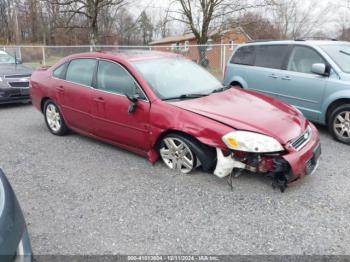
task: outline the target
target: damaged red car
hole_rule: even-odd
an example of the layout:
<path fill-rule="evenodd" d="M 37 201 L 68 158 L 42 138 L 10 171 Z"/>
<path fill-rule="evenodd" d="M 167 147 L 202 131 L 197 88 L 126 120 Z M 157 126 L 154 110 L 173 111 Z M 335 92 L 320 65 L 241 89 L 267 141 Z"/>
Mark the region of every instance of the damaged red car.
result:
<path fill-rule="evenodd" d="M 38 70 L 31 76 L 30 91 L 33 104 L 43 113 L 48 128 L 54 135 L 64 135 L 70 130 L 119 146 L 146 157 L 153 163 L 161 158 L 168 167 L 183 173 L 189 173 L 200 165 L 204 171 L 212 171 L 221 178 L 243 170 L 271 176 L 274 186 L 284 191 L 288 184 L 315 171 L 321 154 L 319 135 L 317 129 L 297 109 L 278 100 L 254 92 L 223 85 L 203 68 L 191 61 L 178 55 L 158 52 L 134 52 L 116 53 L 96 52 L 73 55 L 65 58 L 52 67 Z"/>

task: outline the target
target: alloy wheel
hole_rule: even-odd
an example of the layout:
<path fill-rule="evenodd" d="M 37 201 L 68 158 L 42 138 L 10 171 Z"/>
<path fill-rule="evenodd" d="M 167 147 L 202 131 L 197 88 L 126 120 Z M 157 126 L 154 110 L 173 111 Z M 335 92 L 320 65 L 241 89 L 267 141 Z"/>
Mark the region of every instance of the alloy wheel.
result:
<path fill-rule="evenodd" d="M 53 104 L 50 103 L 46 108 L 46 116 L 47 122 L 50 128 L 53 132 L 59 132 L 59 129 L 60 131 L 62 125 L 61 118 L 60 114 L 57 107 Z"/>
<path fill-rule="evenodd" d="M 341 111 L 335 118 L 333 124 L 334 132 L 340 137 L 344 139 L 349 139 L 350 137 L 350 111 Z"/>
<path fill-rule="evenodd" d="M 177 169 L 182 173 L 186 174 L 192 171 L 194 167 L 195 160 L 194 156 L 192 152 L 186 143 L 181 140 L 177 138 L 172 137 L 168 137 L 163 140 L 163 144 L 160 150 L 160 154 L 165 164 L 171 169 Z"/>

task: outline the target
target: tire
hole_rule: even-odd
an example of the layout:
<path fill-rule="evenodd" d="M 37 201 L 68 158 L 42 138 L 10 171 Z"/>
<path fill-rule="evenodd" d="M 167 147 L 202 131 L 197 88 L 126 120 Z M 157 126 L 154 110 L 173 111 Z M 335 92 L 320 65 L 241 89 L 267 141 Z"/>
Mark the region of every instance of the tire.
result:
<path fill-rule="evenodd" d="M 337 140 L 343 143 L 350 145 L 350 104 L 345 104 L 337 107 L 331 112 L 328 123 L 328 128 L 333 137 Z"/>
<path fill-rule="evenodd" d="M 46 124 L 48 128 L 51 133 L 58 136 L 62 136 L 68 133 L 68 129 L 66 125 L 63 117 L 57 105 L 51 100 L 47 100 L 44 105 L 44 116 Z"/>
<path fill-rule="evenodd" d="M 159 147 L 159 152 L 162 159 L 165 164 L 171 169 L 176 169 L 182 173 L 187 174 L 194 170 L 197 166 L 197 160 L 198 158 L 204 170 L 206 171 L 213 167 L 216 161 L 216 155 L 215 150 L 207 146 L 202 144 L 189 136 L 173 133 L 165 136 L 161 141 Z M 181 165 L 181 160 L 184 164 L 184 157 L 188 159 L 186 161 L 187 167 L 185 164 Z M 186 151 L 181 152 L 181 147 L 179 151 L 179 147 L 183 144 L 182 148 Z M 169 145 L 172 140 L 176 145 Z"/>
<path fill-rule="evenodd" d="M 237 82 L 234 82 L 230 85 L 235 88 L 239 88 L 243 89 L 242 85 L 241 84 Z"/>

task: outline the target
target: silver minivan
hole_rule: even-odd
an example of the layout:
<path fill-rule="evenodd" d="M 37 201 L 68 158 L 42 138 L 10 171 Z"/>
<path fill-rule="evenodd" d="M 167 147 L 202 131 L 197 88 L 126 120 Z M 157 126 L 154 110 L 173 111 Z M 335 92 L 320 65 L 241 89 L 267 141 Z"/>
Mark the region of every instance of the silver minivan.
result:
<path fill-rule="evenodd" d="M 238 46 L 230 58 L 226 70 L 224 80 L 225 85 L 234 85 L 246 89 L 258 91 L 277 98 L 295 106 L 311 121 L 328 126 L 333 138 L 350 145 L 350 43 L 334 41 L 297 41 L 274 41 L 249 43 Z"/>

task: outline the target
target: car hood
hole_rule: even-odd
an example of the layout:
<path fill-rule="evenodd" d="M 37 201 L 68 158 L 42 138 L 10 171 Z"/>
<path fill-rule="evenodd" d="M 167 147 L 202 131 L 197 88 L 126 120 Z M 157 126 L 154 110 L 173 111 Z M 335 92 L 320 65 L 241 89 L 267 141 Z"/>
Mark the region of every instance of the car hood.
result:
<path fill-rule="evenodd" d="M 2 77 L 6 75 L 31 75 L 33 70 L 29 67 L 26 66 L 22 64 L 0 64 L 0 77 Z"/>
<path fill-rule="evenodd" d="M 303 115 L 294 108 L 276 99 L 255 92 L 232 88 L 223 92 L 215 93 L 205 97 L 194 99 L 184 100 L 177 102 L 170 102 L 175 106 L 196 113 L 227 125 L 237 130 L 244 130 L 264 134 L 272 137 L 284 144 L 297 137 L 306 129 L 307 121 Z"/>

